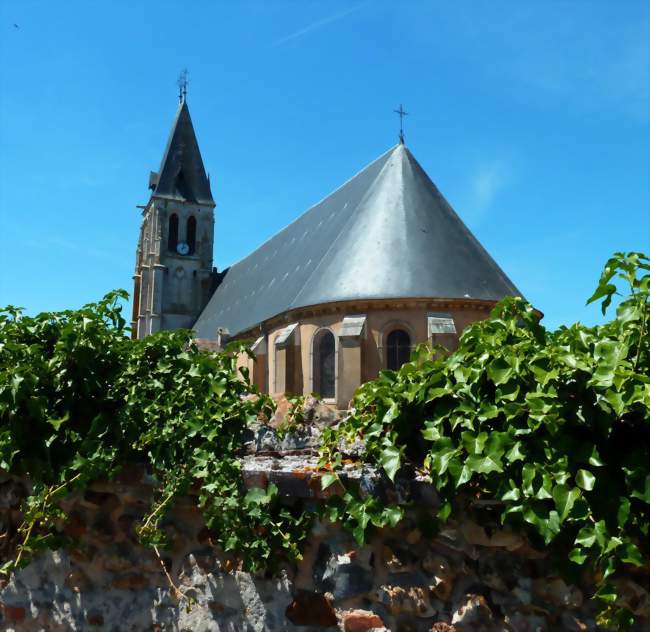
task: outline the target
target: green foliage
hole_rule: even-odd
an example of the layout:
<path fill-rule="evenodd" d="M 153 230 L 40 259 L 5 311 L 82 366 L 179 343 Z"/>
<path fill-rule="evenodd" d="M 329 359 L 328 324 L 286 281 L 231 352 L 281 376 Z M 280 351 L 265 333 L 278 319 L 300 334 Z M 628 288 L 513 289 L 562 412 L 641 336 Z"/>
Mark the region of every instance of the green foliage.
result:
<path fill-rule="evenodd" d="M 28 561 L 30 553 L 61 544 L 54 525 L 63 516 L 56 503 L 59 496 L 71 488 L 82 488 L 95 479 L 111 479 L 128 463 L 145 463 L 156 481 L 155 502 L 138 529 L 142 541 L 155 547 L 165 544 L 160 525 L 176 497 L 197 486 L 198 502 L 216 542 L 241 559 L 244 568 L 255 570 L 272 565 L 277 557 L 300 558 L 300 545 L 308 531 L 310 515 L 282 508 L 275 489 L 245 491 L 236 454 L 242 446 L 245 426 L 270 410 L 270 399 L 254 393 L 254 389 L 236 369 L 236 356 L 246 348 L 236 345 L 219 354 L 199 352 L 187 331 L 165 332 L 138 341 L 127 338 L 119 301 L 127 296 L 119 291 L 79 310 L 25 317 L 14 307 L 0 312 L 0 467 L 5 471 L 30 478 L 35 490 L 26 502 L 16 558 L 5 565 L 5 571 Z"/>
<path fill-rule="evenodd" d="M 241 557 L 246 569 L 257 570 L 273 563 L 272 552 L 281 552 L 292 560 L 300 557 L 299 544 L 305 537 L 308 518 L 298 513 L 294 515 L 280 505 L 276 489 L 252 490 L 244 495 L 239 461 L 235 458 L 243 443 L 243 432 L 271 402 L 265 396 L 250 397 L 251 387 L 236 370 L 236 354 L 247 351 L 246 347 L 236 344 L 228 346 L 223 354 L 200 353 L 193 344 L 188 332 L 164 332 L 133 344 L 125 369 L 116 384 L 118 391 L 128 393 L 121 413 L 123 425 L 133 424 L 143 430 L 134 443 L 135 449 L 146 458 L 160 484 L 160 501 L 140 529 L 140 536 L 153 543 L 160 533 L 158 527 L 164 514 L 162 510 L 177 496 L 188 491 L 191 485 L 200 485 L 199 506 L 214 537 L 225 551 L 231 551 Z"/>
<path fill-rule="evenodd" d="M 331 522 L 340 522 L 350 531 L 359 545 L 363 546 L 367 541 L 368 529 L 370 525 L 380 528 L 388 526 L 395 527 L 402 519 L 404 515 L 404 509 L 396 505 L 384 506 L 378 498 L 369 496 L 363 497 L 355 490 L 348 490 L 341 496 L 337 495 L 331 496 L 321 509 L 321 517 Z"/>
<path fill-rule="evenodd" d="M 612 603 L 617 599 L 610 578 L 626 565 L 640 566 L 650 552 L 650 337 L 647 333 L 650 260 L 639 253 L 617 254 L 608 262 L 597 289 L 589 302 L 601 299 L 604 312 L 618 290 L 613 280 L 621 278 L 630 286 L 611 321 L 593 328 L 578 324 L 549 333 L 540 325 L 538 313 L 521 299 L 509 298 L 496 305 L 488 320 L 473 324 L 462 334 L 457 351 L 446 357 L 421 346 L 398 372 L 387 371 L 358 389 L 353 402 L 353 413 L 341 426 L 327 435 L 321 462 L 340 466 L 339 441 L 364 440 L 367 460 L 379 466 L 392 481 L 399 472 L 425 468 L 441 496 L 440 520 L 446 520 L 462 498 L 470 498 L 469 510 L 478 513 L 487 511 L 477 499 L 496 501 L 502 522 L 523 530 L 538 546 L 548 546 L 577 565 L 588 565 L 600 580 L 598 595 Z M 370 523 L 366 520 L 355 523 L 357 529 Z"/>
<path fill-rule="evenodd" d="M 527 533 L 534 543 L 555 550 L 570 574 L 586 566 L 598 580 L 598 595 L 605 605 L 603 620 L 626 626 L 631 617 L 618 606 L 614 578 L 622 568 L 642 565 L 650 552 L 650 342 L 649 330 L 650 260 L 640 253 L 616 254 L 607 264 L 590 302 L 600 301 L 605 314 L 623 280 L 630 290 L 620 296 L 615 319 L 593 328 L 578 323 L 549 333 L 539 322 L 539 314 L 522 299 L 509 298 L 496 305 L 489 319 L 466 328 L 453 354 L 420 346 L 399 372 L 385 371 L 356 391 L 350 416 L 337 427 L 325 429 L 321 458 L 323 488 L 336 485 L 334 494 L 320 507 L 321 518 L 342 522 L 362 545 L 373 528 L 397 525 L 405 509 L 343 485 L 338 475 L 343 463 L 341 443 L 363 440 L 366 460 L 392 481 L 419 470 L 429 474 L 442 499 L 438 518 L 442 523 L 459 510 L 489 514 Z M 31 480 L 34 490 L 23 505 L 24 518 L 15 558 L 3 567 L 6 572 L 25 563 L 34 552 L 63 544 L 55 523 L 64 517 L 56 502 L 62 495 L 98 479 L 111 479 L 128 463 L 146 464 L 156 481 L 154 503 L 138 527 L 140 538 L 155 549 L 164 545 L 163 519 L 179 494 L 198 491 L 198 503 L 214 540 L 251 570 L 273 567 L 281 559 L 298 560 L 313 517 L 298 503 L 282 505 L 276 487 L 245 490 L 238 458 L 247 424 L 272 414 L 274 403 L 250 386 L 245 371 L 236 369 L 236 355 L 248 350 L 237 344 L 218 354 L 199 352 L 187 331 L 164 332 L 139 341 L 128 339 L 119 304 L 126 294 L 117 292 L 79 310 L 26 317 L 13 307 L 0 311 L 0 469 Z M 302 423 L 303 398 L 294 398 L 281 434 Z"/>

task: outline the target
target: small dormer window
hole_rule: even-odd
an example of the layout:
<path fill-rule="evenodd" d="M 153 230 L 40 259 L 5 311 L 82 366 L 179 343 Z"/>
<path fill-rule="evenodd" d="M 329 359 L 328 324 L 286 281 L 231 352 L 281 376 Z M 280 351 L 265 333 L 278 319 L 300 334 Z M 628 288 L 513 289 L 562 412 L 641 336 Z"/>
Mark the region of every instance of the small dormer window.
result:
<path fill-rule="evenodd" d="M 179 220 L 177 214 L 173 213 L 169 218 L 168 233 L 168 250 L 174 252 L 175 252 L 178 244 L 178 236 Z"/>
<path fill-rule="evenodd" d="M 196 247 L 196 220 L 194 216 L 190 216 L 187 221 L 186 231 L 187 235 L 187 242 L 189 249 L 189 254 L 194 254 Z"/>

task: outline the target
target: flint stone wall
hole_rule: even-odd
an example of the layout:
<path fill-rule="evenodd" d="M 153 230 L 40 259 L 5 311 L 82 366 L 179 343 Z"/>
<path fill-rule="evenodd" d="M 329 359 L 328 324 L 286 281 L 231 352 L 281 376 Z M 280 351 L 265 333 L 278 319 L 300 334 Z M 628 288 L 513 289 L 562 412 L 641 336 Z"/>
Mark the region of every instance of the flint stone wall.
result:
<path fill-rule="evenodd" d="M 341 630 L 351 632 L 385 629 L 400 632 L 511 630 L 524 632 L 565 630 L 574 632 L 596 630 L 596 604 L 587 598 L 591 593 L 589 577 L 583 577 L 581 585 L 567 585 L 558 575 L 548 555 L 532 548 L 521 536 L 493 525 L 478 525 L 469 520 L 451 523 L 435 537 L 426 537 L 416 526 L 415 512 L 396 529 L 382 529 L 367 546 L 359 548 L 349 533 L 334 525 L 316 523 L 302 563 L 283 566 L 277 576 L 254 576 L 239 570 L 235 559 L 215 547 L 192 497 L 181 498 L 169 515 L 164 527 L 174 546 L 162 554 L 167 571 L 188 598 L 179 602 L 173 595 L 158 558 L 137 542 L 133 527 L 150 506 L 152 486 L 145 473 L 137 468 L 129 470 L 117 481 L 70 494 L 61 504 L 70 517 L 60 529 L 77 542 L 74 546 L 40 555 L 0 587 L 0 629 L 22 631 L 116 631 L 163 632 Z M 288 502 L 309 502 L 322 493 L 310 445 L 318 430 L 296 438 L 294 444 L 268 436 L 265 428 L 255 435 L 243 464 L 244 480 L 249 487 L 276 482 Z M 436 509 L 435 493 L 425 482 L 414 479 L 389 490 L 378 487 L 379 477 L 371 470 L 350 468 L 347 476 L 358 479 L 366 492 L 410 497 L 419 511 Z M 12 534 L 21 519 L 18 507 L 26 489 L 26 482 L 6 477 L 0 484 L 1 549 L 6 558 Z M 647 571 L 620 581 L 627 606 L 642 617 L 637 629 L 650 629 L 650 602 Z"/>

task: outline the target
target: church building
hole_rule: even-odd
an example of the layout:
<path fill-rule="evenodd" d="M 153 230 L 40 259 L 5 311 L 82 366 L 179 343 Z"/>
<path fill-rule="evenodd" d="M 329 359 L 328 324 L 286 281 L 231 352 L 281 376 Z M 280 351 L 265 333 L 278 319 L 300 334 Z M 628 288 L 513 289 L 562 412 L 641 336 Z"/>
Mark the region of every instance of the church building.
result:
<path fill-rule="evenodd" d="M 398 369 L 418 343 L 429 342 L 455 348 L 459 334 L 469 323 L 485 318 L 498 299 L 521 294 L 453 210 L 404 143 L 404 139 L 377 158 L 245 258 L 220 273 L 213 269 L 214 221 L 215 203 L 184 96 L 179 106 L 159 170 L 149 175 L 150 201 L 145 205 L 137 250 L 133 298 L 133 335 L 140 338 L 160 330 L 192 328 L 199 343 L 214 348 L 231 339 L 250 340 L 256 360 L 242 359 L 254 384 L 267 393 L 317 394 L 335 407 L 346 408 L 358 384 L 376 377 L 381 369 Z"/>

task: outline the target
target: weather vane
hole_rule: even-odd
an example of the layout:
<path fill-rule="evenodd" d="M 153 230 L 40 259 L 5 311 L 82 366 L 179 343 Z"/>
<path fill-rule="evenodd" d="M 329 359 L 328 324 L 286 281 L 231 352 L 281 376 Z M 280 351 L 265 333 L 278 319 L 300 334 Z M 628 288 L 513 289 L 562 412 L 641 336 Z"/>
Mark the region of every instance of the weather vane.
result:
<path fill-rule="evenodd" d="M 409 114 L 403 108 L 402 104 L 400 104 L 399 109 L 393 111 L 398 114 L 400 118 L 400 125 L 399 140 L 400 144 L 404 145 L 404 136 L 403 121 L 404 117 Z"/>
<path fill-rule="evenodd" d="M 188 69 L 183 69 L 179 76 L 178 81 L 177 79 L 177 84 L 179 88 L 179 102 L 185 102 L 187 95 L 187 87 L 189 82 L 188 77 Z"/>

